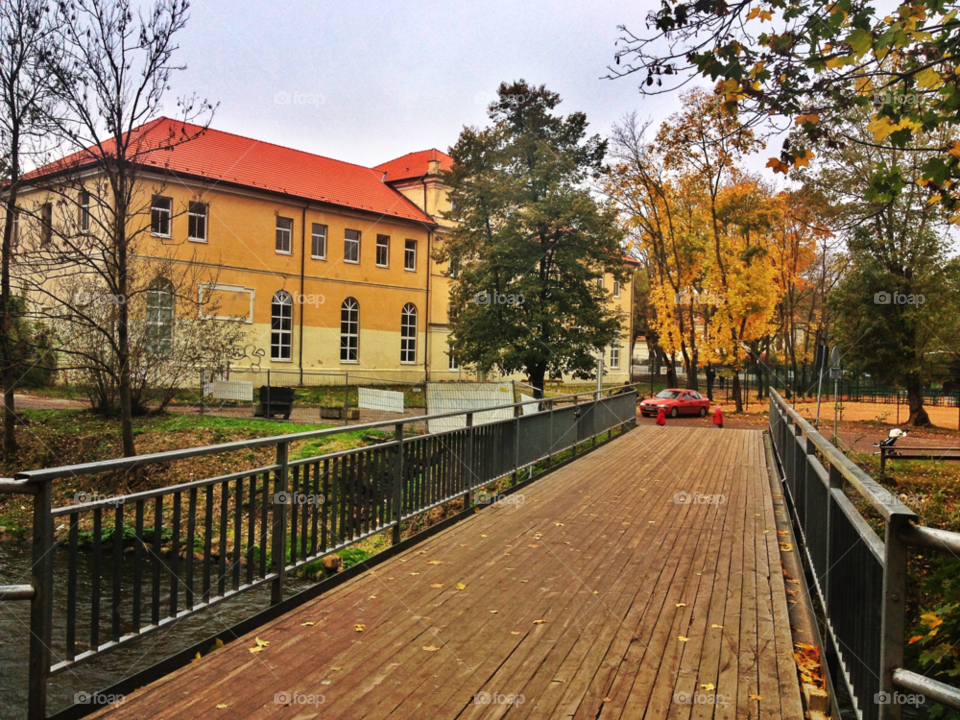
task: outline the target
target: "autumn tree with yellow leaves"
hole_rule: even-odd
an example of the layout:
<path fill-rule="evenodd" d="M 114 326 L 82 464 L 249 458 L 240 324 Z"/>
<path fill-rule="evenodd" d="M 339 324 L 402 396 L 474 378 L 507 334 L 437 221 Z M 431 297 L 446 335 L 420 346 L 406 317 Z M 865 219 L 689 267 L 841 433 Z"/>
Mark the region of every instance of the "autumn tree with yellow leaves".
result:
<path fill-rule="evenodd" d="M 743 399 L 738 375 L 751 357 L 750 348 L 776 334 L 778 306 L 788 284 L 809 264 L 811 237 L 805 236 L 796 257 L 783 258 L 796 244 L 783 241 L 782 235 L 789 204 L 761 182 L 745 174 L 738 166 L 744 155 L 761 146 L 749 129 L 742 128 L 724 109 L 722 99 L 699 89 L 685 94 L 681 112 L 665 121 L 651 141 L 645 140 L 649 127 L 639 127 L 632 116 L 613 135 L 617 161 L 608 174 L 607 192 L 619 205 L 627 234 L 646 263 L 651 286 L 651 303 L 656 309 L 657 344 L 665 354 L 683 359 L 689 387 L 697 388 L 697 368 L 717 363 L 732 374 L 732 394 L 739 412 Z"/>

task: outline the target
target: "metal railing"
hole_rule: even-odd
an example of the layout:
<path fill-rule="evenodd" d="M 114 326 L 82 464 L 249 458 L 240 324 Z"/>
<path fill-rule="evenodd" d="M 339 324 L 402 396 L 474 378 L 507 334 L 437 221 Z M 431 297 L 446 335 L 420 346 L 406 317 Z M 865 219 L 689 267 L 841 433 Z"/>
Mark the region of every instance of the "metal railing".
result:
<path fill-rule="evenodd" d="M 902 668 L 905 637 L 905 606 L 908 544 L 960 553 L 960 534 L 914 525 L 917 515 L 852 462 L 795 411 L 776 391 L 770 390 L 769 429 L 783 472 L 783 481 L 802 540 L 806 556 L 825 617 L 828 636 L 839 660 L 840 670 L 859 718 L 866 720 L 901 718 L 901 705 L 893 701 L 900 689 L 919 693 L 946 706 L 960 709 L 960 690 Z M 884 538 L 880 538 L 847 495 L 847 486 L 878 513 L 884 524 Z"/>
<path fill-rule="evenodd" d="M 424 422 L 422 417 L 327 429 L 21 473 L 13 480 L 0 480 L 0 492 L 33 495 L 32 577 L 30 585 L 0 586 L 0 600 L 31 600 L 28 718 L 46 718 L 47 679 L 83 662 L 259 586 L 270 585 L 271 605 L 282 602 L 285 576 L 376 533 L 391 531 L 394 544 L 400 542 L 402 522 L 453 499 L 463 498 L 465 510 L 473 504 L 473 491 L 510 476 L 515 486 L 522 471 L 542 462 L 548 468 L 556 456 L 607 434 L 635 423 L 637 390 L 622 387 L 615 390 L 575 394 L 536 401 L 538 412 L 522 412 L 531 401 L 500 406 L 513 409 L 509 419 L 474 426 L 474 411 L 448 413 L 430 418 L 465 417 L 465 427 L 437 434 L 407 435 L 406 425 Z M 275 464 L 132 494 L 53 508 L 52 480 L 124 473 L 143 467 L 266 447 L 276 448 Z M 394 435 L 374 444 L 302 459 L 290 459 L 293 444 L 344 434 L 391 429 Z M 62 547 L 69 555 L 66 577 L 55 577 L 52 553 Z M 53 594 L 65 597 L 66 617 L 54 622 Z M 78 557 L 89 543 L 89 572 L 83 572 Z M 100 613 L 109 596 L 109 612 Z M 53 529 L 61 518 L 63 531 Z"/>

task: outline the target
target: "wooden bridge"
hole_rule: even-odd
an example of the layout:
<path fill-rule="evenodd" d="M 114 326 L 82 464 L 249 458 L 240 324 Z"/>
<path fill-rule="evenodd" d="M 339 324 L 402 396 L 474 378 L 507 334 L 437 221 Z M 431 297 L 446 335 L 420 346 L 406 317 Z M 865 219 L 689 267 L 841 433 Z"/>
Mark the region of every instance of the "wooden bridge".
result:
<path fill-rule="evenodd" d="M 127 697 L 123 705 L 102 710 L 95 716 L 115 718 L 495 718 L 803 718 L 775 520 L 775 498 L 768 478 L 761 432 L 745 430 L 717 430 L 672 425 L 639 427 L 293 611 Z"/>

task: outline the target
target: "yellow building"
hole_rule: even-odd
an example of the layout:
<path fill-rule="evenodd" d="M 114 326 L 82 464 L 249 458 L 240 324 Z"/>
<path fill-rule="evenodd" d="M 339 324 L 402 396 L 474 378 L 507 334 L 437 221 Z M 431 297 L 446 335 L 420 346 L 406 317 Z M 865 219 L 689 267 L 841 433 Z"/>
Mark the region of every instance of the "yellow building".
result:
<path fill-rule="evenodd" d="M 452 158 L 436 149 L 415 153 L 369 168 L 161 117 L 137 130 L 137 144 L 148 149 L 138 157 L 142 167 L 138 197 L 145 208 L 143 234 L 135 252 L 196 269 L 196 295 L 221 318 L 238 319 L 248 327 L 245 364 L 278 370 L 331 371 L 398 381 L 468 377 L 449 357 L 447 324 L 450 280 L 445 267 L 430 256 L 452 223 L 440 217 L 450 204 L 440 173 L 452 166 Z M 82 179 L 92 165 L 82 153 L 37 172 L 49 186 L 59 175 Z M 627 378 L 630 328 L 625 326 L 623 341 L 607 352 L 608 381 Z M 24 194 L 24 203 L 41 224 L 60 222 L 47 207 L 54 204 L 38 186 Z M 607 277 L 608 288 L 629 319 L 633 288 L 616 288 Z M 83 205 L 86 191 L 81 191 L 79 223 L 89 223 L 92 209 Z M 196 137 L 186 142 L 176 142 L 183 135 Z M 81 181 L 96 184 L 96 176 Z"/>

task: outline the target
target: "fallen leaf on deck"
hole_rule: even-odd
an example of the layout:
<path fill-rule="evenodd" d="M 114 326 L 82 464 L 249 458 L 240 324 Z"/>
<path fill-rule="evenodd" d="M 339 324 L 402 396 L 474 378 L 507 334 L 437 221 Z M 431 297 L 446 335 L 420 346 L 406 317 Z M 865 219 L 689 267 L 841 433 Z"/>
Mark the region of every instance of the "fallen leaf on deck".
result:
<path fill-rule="evenodd" d="M 414 554 L 426 554 L 426 551 L 422 550 L 420 551 L 418 551 Z"/>
<path fill-rule="evenodd" d="M 492 614 L 498 614 L 498 611 L 496 610 L 490 610 L 489 612 Z"/>
<path fill-rule="evenodd" d="M 197 652 L 196 656 L 190 661 L 192 662 L 196 662 L 200 660 L 201 659 L 201 655 L 200 652 Z M 259 650 L 259 649 L 260 648 L 256 649 Z"/>
<path fill-rule="evenodd" d="M 518 631 L 511 631 L 512 636 L 513 635 L 517 635 L 522 634 Z"/>
<path fill-rule="evenodd" d="M 424 646 L 421 648 L 425 651 L 431 652 L 435 652 L 441 649 L 435 646 Z"/>
<path fill-rule="evenodd" d="M 529 580 L 522 580 L 519 582 L 524 583 L 529 583 Z"/>
<path fill-rule="evenodd" d="M 307 627 L 308 626 L 314 626 L 315 624 L 315 622 L 311 621 L 306 621 L 308 622 L 301 623 L 301 626 Z"/>
<path fill-rule="evenodd" d="M 340 671 L 343 669 L 342 666 L 335 666 L 330 668 L 333 671 Z"/>
<path fill-rule="evenodd" d="M 533 548 L 539 548 L 540 546 L 536 544 L 529 544 L 528 547 Z"/>
<path fill-rule="evenodd" d="M 679 641 L 684 642 L 688 642 L 689 640 L 689 638 L 682 636 L 678 636 Z"/>
<path fill-rule="evenodd" d="M 558 522 L 557 523 L 556 521 L 555 526 L 560 527 L 564 526 L 564 523 Z"/>
<path fill-rule="evenodd" d="M 412 576 L 417 576 L 421 573 L 415 572 L 410 572 L 412 573 L 408 573 Z"/>
<path fill-rule="evenodd" d="M 718 629 L 722 629 L 723 627 L 722 625 L 713 623 L 711 627 L 714 628 Z"/>
<path fill-rule="evenodd" d="M 216 707 L 218 709 L 225 709 L 229 707 L 228 704 L 224 703 L 219 703 L 221 704 L 217 704 Z"/>
<path fill-rule="evenodd" d="M 779 545 L 780 545 L 780 549 L 785 552 L 791 552 L 793 549 L 793 545 L 790 543 L 781 542 Z"/>
<path fill-rule="evenodd" d="M 753 694 L 751 694 L 749 699 L 758 701 L 762 701 L 763 697 L 759 695 Z"/>
<path fill-rule="evenodd" d="M 715 689 L 715 685 L 711 683 L 707 683 L 705 684 L 701 684 L 700 687 L 708 691 Z"/>
<path fill-rule="evenodd" d="M 543 619 L 538 619 L 533 622 L 533 624 L 538 625 L 547 623 L 547 621 Z"/>
<path fill-rule="evenodd" d="M 679 608 L 686 607 L 686 604 L 681 602 L 680 603 L 676 603 L 676 607 Z"/>
<path fill-rule="evenodd" d="M 443 585 L 439 583 L 435 583 L 430 585 L 431 588 L 438 589 L 443 587 Z"/>
<path fill-rule="evenodd" d="M 375 595 L 371 596 L 370 595 L 369 599 L 377 599 L 377 596 Z"/>
<path fill-rule="evenodd" d="M 481 534 L 481 537 L 485 538 L 489 536 L 485 534 Z"/>
<path fill-rule="evenodd" d="M 256 646 L 249 648 L 250 653 L 256 653 L 260 652 L 269 645 L 269 641 L 264 641 L 257 637 L 255 641 L 256 641 Z"/>
<path fill-rule="evenodd" d="M 612 698 L 606 697 L 605 697 L 602 702 L 607 703 L 612 702 Z"/>
<path fill-rule="evenodd" d="M 456 588 L 458 590 L 464 590 L 466 586 L 464 583 L 457 583 Z"/>
<path fill-rule="evenodd" d="M 431 560 L 426 563 L 429 565 L 438 565 L 445 564 L 441 561 L 435 560 Z"/>
<path fill-rule="evenodd" d="M 358 632 L 363 632 L 365 629 L 366 625 L 364 624 L 356 624 L 355 627 L 355 631 Z"/>

